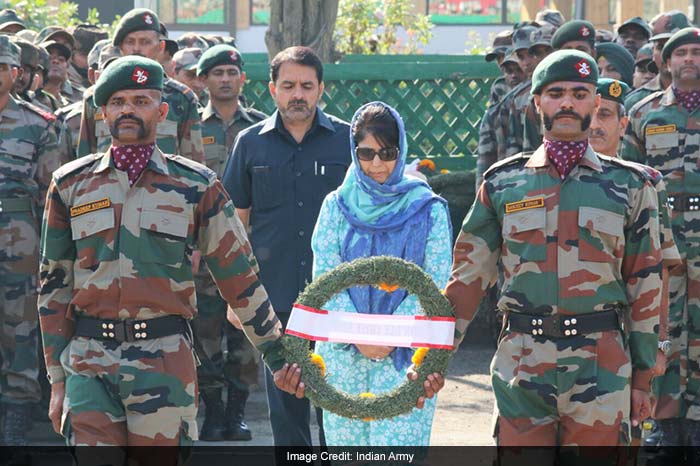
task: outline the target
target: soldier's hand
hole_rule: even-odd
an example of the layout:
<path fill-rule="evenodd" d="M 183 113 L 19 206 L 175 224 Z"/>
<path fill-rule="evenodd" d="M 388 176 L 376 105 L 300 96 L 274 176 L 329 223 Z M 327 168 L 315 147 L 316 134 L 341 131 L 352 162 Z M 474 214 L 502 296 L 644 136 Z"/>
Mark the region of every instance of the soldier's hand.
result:
<path fill-rule="evenodd" d="M 424 383 L 425 396 L 421 396 L 417 401 L 416 406 L 419 409 L 423 409 L 426 398 L 431 398 L 444 387 L 444 377 L 439 373 L 436 372 L 428 375 L 427 379 Z M 407 370 L 407 377 L 411 380 L 417 380 L 418 376 L 413 365 L 411 365 Z"/>
<path fill-rule="evenodd" d="M 291 365 L 285 363 L 282 369 L 276 371 L 273 375 L 274 381 L 277 387 L 281 390 L 296 396 L 296 397 L 300 399 L 304 397 L 305 384 L 301 380 L 301 370 L 296 363 Z"/>
<path fill-rule="evenodd" d="M 653 367 L 654 376 L 660 376 L 664 375 L 666 369 L 667 359 L 665 354 L 660 350 L 657 353 L 655 364 Z"/>
<path fill-rule="evenodd" d="M 61 433 L 61 421 L 64 398 L 65 398 L 65 382 L 58 382 L 51 385 L 51 394 L 48 414 L 53 426 L 54 431 L 60 435 Z"/>
<path fill-rule="evenodd" d="M 201 258 L 201 251 L 200 251 L 196 249 L 192 251 L 191 261 L 192 267 L 192 273 L 196 275 L 198 271 L 200 266 Z"/>
<path fill-rule="evenodd" d="M 631 408 L 631 418 L 632 426 L 635 427 L 641 424 L 646 419 L 651 416 L 651 408 L 650 393 L 636 389 L 632 389 L 631 394 L 632 405 Z"/>

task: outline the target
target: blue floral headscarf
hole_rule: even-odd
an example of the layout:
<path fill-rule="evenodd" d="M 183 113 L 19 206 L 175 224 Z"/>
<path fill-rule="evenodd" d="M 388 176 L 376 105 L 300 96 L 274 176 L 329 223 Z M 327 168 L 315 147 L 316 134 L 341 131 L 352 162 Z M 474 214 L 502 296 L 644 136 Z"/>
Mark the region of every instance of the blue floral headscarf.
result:
<path fill-rule="evenodd" d="M 357 258 L 386 255 L 402 258 L 423 267 L 425 260 L 425 251 L 429 233 L 433 225 L 430 214 L 433 204 L 437 203 L 447 210 L 447 202 L 434 193 L 427 183 L 417 178 L 404 175 L 407 155 L 407 144 L 403 120 L 395 109 L 382 102 L 370 102 L 356 110 L 351 123 L 351 130 L 357 123 L 357 118 L 366 107 L 377 104 L 387 108 L 396 121 L 398 127 L 400 152 L 393 172 L 383 184 L 377 182 L 363 172 L 355 153 L 355 142 L 351 131 L 352 163 L 342 184 L 337 190 L 337 198 L 341 210 L 351 226 L 341 246 L 341 257 L 343 261 L 351 261 Z M 349 288 L 350 298 L 358 311 L 371 314 L 392 314 L 408 295 L 402 288 L 390 294 L 369 285 Z M 391 355 L 396 370 L 402 370 L 409 366 L 412 350 L 408 348 L 397 348 Z"/>

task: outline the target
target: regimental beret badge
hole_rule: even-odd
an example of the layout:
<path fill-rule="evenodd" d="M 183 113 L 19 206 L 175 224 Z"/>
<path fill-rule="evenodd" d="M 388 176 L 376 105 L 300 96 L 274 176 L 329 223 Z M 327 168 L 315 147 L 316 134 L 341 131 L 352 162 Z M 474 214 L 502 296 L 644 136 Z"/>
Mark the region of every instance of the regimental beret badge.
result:
<path fill-rule="evenodd" d="M 615 81 L 610 84 L 608 91 L 609 95 L 614 98 L 619 98 L 622 93 L 622 88 L 619 82 Z"/>
<path fill-rule="evenodd" d="M 152 25 L 153 23 L 153 18 L 149 13 L 145 14 L 143 18 L 145 23 L 149 25 Z"/>
<path fill-rule="evenodd" d="M 133 72 L 131 79 L 135 82 L 140 85 L 144 85 L 148 82 L 149 74 L 147 71 L 142 68 L 138 67 L 136 67 Z"/>
<path fill-rule="evenodd" d="M 588 27 L 584 26 L 582 26 L 580 30 L 580 33 L 582 37 L 588 37 L 591 33 L 591 32 Z"/>
<path fill-rule="evenodd" d="M 577 62 L 575 66 L 577 71 L 582 78 L 584 78 L 590 75 L 591 71 L 591 69 L 588 63 L 584 60 L 579 60 L 581 61 Z"/>

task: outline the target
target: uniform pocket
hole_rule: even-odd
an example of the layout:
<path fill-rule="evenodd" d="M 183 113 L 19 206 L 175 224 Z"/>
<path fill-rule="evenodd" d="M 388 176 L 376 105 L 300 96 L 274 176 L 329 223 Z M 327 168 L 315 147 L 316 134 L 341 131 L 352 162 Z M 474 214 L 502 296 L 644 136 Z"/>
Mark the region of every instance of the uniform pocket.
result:
<path fill-rule="evenodd" d="M 578 216 L 579 236 L 578 244 L 579 260 L 595 262 L 612 262 L 622 257 L 624 226 L 624 215 L 593 207 L 580 207 Z"/>
<path fill-rule="evenodd" d="M 143 209 L 141 214 L 140 223 L 141 233 L 139 249 L 140 261 L 148 263 L 156 263 L 178 268 L 183 265 L 189 220 L 186 215 L 158 209 Z"/>
<path fill-rule="evenodd" d="M 267 165 L 252 166 L 252 204 L 254 208 L 264 210 L 276 207 L 282 203 L 286 196 L 290 195 L 291 190 L 287 189 L 292 175 L 291 171 L 286 177 L 283 173 L 283 167 Z"/>
<path fill-rule="evenodd" d="M 546 232 L 546 208 L 536 208 L 505 214 L 503 220 L 502 234 L 508 251 L 508 256 L 521 259 L 527 261 L 542 261 L 546 260 L 547 253 Z"/>
<path fill-rule="evenodd" d="M 663 172 L 678 169 L 683 165 L 683 157 L 678 157 L 679 135 L 678 131 L 668 132 L 663 132 L 654 134 L 655 131 L 664 131 L 663 127 L 653 127 L 646 127 L 645 144 L 645 149 L 651 165 Z"/>
<path fill-rule="evenodd" d="M 629 396 L 629 387 L 631 382 L 632 368 L 629 353 L 624 343 L 624 339 L 621 332 L 616 330 L 602 332 L 596 342 L 596 398 L 599 404 L 618 405 L 623 409 L 621 399 Z M 626 413 L 629 413 L 629 403 L 627 405 Z"/>
<path fill-rule="evenodd" d="M 93 268 L 102 261 L 109 261 L 114 260 L 115 256 L 114 244 L 115 234 L 115 215 L 114 208 L 108 208 L 87 213 L 71 218 L 71 227 L 72 239 L 76 242 L 76 246 L 78 267 L 85 268 Z"/>
<path fill-rule="evenodd" d="M 0 163 L 0 172 L 9 178 L 20 179 L 26 179 L 32 176 L 35 161 L 36 149 L 35 145 L 30 142 L 17 139 L 8 138 L 0 142 L 0 160 L 6 160 L 6 163 Z"/>

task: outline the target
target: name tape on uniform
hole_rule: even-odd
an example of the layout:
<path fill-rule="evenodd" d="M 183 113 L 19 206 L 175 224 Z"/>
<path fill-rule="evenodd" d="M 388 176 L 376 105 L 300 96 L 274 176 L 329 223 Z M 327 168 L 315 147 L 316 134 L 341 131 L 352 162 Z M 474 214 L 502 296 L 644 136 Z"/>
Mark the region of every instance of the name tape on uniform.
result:
<path fill-rule="evenodd" d="M 111 207 L 111 202 L 110 198 L 106 198 L 94 201 L 93 201 L 76 206 L 70 208 L 70 216 L 75 217 L 91 212 Z"/>
<path fill-rule="evenodd" d="M 95 115 L 95 119 L 96 121 L 100 121 L 105 119 L 104 114 L 103 116 L 102 112 L 97 112 Z"/>
<path fill-rule="evenodd" d="M 544 207 L 544 197 L 538 197 L 540 198 L 527 199 L 515 202 L 507 203 L 505 206 L 505 213 L 511 213 L 531 209 Z"/>
<path fill-rule="evenodd" d="M 455 317 L 436 317 L 395 315 L 365 314 L 353 312 L 332 312 L 310 308 L 306 306 L 294 304 L 285 332 L 308 340 L 373 345 L 403 347 L 425 347 L 439 349 L 452 349 L 454 340 Z"/>
<path fill-rule="evenodd" d="M 656 126 L 650 126 L 645 129 L 645 134 L 646 136 L 662 134 L 673 133 L 677 131 L 677 128 L 675 124 L 668 124 L 670 125 Z"/>
<path fill-rule="evenodd" d="M 203 137 L 202 140 L 203 144 L 206 145 L 213 144 L 215 141 L 215 137 L 213 136 L 209 136 L 207 137 Z"/>

